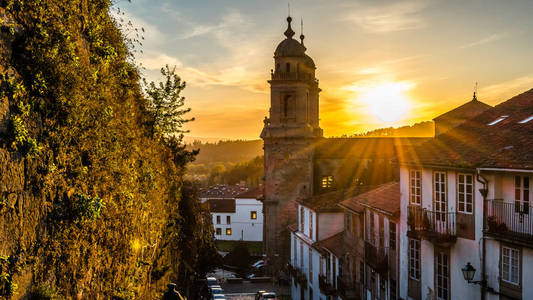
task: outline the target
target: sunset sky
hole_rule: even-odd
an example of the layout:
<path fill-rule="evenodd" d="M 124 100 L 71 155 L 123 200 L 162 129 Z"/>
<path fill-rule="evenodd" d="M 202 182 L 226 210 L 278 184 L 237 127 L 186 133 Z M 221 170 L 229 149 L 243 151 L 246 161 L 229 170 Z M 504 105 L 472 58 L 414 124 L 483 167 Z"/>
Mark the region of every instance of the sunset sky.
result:
<path fill-rule="evenodd" d="M 406 125 L 430 119 L 471 99 L 475 82 L 479 82 L 478 99 L 492 105 L 533 87 L 533 1 L 467 0 L 400 1 L 290 0 L 295 33 L 300 34 L 300 18 L 303 16 L 306 51 L 315 61 L 322 91 L 320 101 L 321 125 L 326 136 L 358 133 L 381 127 Z M 147 69 L 144 74 L 151 80 L 157 79 L 158 69 L 166 64 L 177 66 L 177 73 L 189 84 L 183 93 L 196 121 L 188 125 L 190 136 L 206 138 L 258 139 L 270 102 L 268 80 L 273 64 L 273 53 L 286 28 L 287 1 L 241 0 L 135 0 L 117 3 L 128 19 L 146 31 L 142 49 L 144 53 L 136 57 Z"/>

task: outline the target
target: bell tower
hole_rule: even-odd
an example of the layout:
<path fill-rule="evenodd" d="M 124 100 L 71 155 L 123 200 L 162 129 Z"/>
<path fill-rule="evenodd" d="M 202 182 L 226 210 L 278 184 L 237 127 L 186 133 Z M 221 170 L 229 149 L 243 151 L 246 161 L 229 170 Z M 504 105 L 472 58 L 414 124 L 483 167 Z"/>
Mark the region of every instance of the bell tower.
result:
<path fill-rule="evenodd" d="M 269 82 L 271 88 L 270 109 L 270 116 L 265 118 L 261 137 L 264 141 L 264 173 L 265 177 L 263 206 L 264 214 L 264 238 L 268 269 L 272 272 L 276 272 L 288 261 L 290 254 L 290 237 L 286 226 L 297 221 L 296 200 L 303 200 L 312 196 L 313 192 L 313 164 L 314 146 L 318 139 L 324 135 L 319 125 L 319 90 L 318 81 L 315 77 L 315 65 L 312 59 L 305 53 L 304 36 L 302 32 L 299 41 L 293 38 L 295 33 L 291 27 L 292 17 L 287 18 L 288 26 L 284 33 L 285 38 L 277 47 L 274 53 L 274 68 L 271 72 L 271 78 Z"/>

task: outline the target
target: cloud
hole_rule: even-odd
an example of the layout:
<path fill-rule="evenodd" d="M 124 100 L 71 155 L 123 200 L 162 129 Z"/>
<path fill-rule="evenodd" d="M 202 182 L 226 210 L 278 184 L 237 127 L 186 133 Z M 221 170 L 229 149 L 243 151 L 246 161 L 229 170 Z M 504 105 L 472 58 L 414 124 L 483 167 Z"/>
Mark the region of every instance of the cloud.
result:
<path fill-rule="evenodd" d="M 486 87 L 482 87 L 477 94 L 482 102 L 485 98 L 491 102 L 497 101 L 496 103 L 509 99 L 511 97 L 528 90 L 533 86 L 533 73 L 525 76 L 520 77 L 510 80 L 495 84 L 490 85 Z"/>
<path fill-rule="evenodd" d="M 462 46 L 460 47 L 461 49 L 473 47 L 489 43 L 497 41 L 507 37 L 507 34 L 505 33 L 496 33 L 479 40 L 478 40 Z"/>
<path fill-rule="evenodd" d="M 357 4 L 352 7 L 352 11 L 345 16 L 345 19 L 356 24 L 363 29 L 369 32 L 380 33 L 384 33 L 415 29 L 425 26 L 425 23 L 420 14 L 426 5 L 424 3 L 416 1 L 404 1 L 402 2 L 377 6 L 365 6 Z"/>

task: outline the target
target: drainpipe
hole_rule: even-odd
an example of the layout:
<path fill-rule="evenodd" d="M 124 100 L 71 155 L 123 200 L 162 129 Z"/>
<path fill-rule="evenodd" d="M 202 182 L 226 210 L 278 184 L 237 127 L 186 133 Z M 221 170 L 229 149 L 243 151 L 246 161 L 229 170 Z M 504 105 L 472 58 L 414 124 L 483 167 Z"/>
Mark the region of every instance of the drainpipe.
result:
<path fill-rule="evenodd" d="M 486 243 L 485 234 L 486 226 L 487 206 L 488 184 L 488 180 L 482 175 L 479 169 L 477 169 L 476 176 L 476 180 L 482 184 L 483 184 L 483 188 L 479 189 L 479 191 L 483 198 L 483 211 L 482 218 L 483 222 L 482 235 L 482 258 L 481 279 L 481 300 L 485 300 L 485 296 L 487 288 L 486 271 Z"/>

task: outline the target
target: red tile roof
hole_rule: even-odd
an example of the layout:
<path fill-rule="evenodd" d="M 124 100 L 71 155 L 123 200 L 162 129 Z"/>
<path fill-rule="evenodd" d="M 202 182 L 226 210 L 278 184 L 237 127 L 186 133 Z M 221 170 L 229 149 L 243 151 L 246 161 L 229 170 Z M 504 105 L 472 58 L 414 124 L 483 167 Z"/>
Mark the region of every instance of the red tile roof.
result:
<path fill-rule="evenodd" d="M 533 169 L 533 121 L 521 124 L 520 122 L 533 115 L 533 89 L 514 97 L 482 113 L 474 118 L 426 143 L 411 149 L 403 149 L 398 158 L 400 163 L 467 168 L 487 167 L 494 168 L 504 168 Z M 502 116 L 508 117 L 493 125 L 488 125 Z"/>
<path fill-rule="evenodd" d="M 263 195 L 263 187 L 261 186 L 258 187 L 253 189 L 251 189 L 238 195 L 234 197 L 236 198 L 245 199 L 258 199 L 262 197 Z"/>
<path fill-rule="evenodd" d="M 330 237 L 321 240 L 317 242 L 316 242 L 312 245 L 315 249 L 322 250 L 322 248 L 327 250 L 334 254 L 337 258 L 341 258 L 344 254 L 345 253 L 343 237 L 344 232 L 342 231 Z"/>
<path fill-rule="evenodd" d="M 359 186 L 354 186 L 349 188 L 325 193 L 313 196 L 311 199 L 305 200 L 298 200 L 298 203 L 310 208 L 317 212 L 342 212 L 342 208 L 339 207 L 338 204 L 343 201 L 370 190 L 376 186 L 369 185 L 361 185 Z"/>
<path fill-rule="evenodd" d="M 367 192 L 359 195 L 354 198 L 359 202 L 360 205 L 364 206 L 381 211 L 386 212 L 395 217 L 400 215 L 400 182 L 391 182 L 379 186 L 374 189 Z"/>
<path fill-rule="evenodd" d="M 435 121 L 462 120 L 468 120 L 493 107 L 489 105 L 477 100 L 474 95 L 474 99 L 468 102 L 445 113 L 438 116 L 433 119 Z"/>
<path fill-rule="evenodd" d="M 207 201 L 210 212 L 215 213 L 235 213 L 236 211 L 235 199 L 208 199 Z"/>

